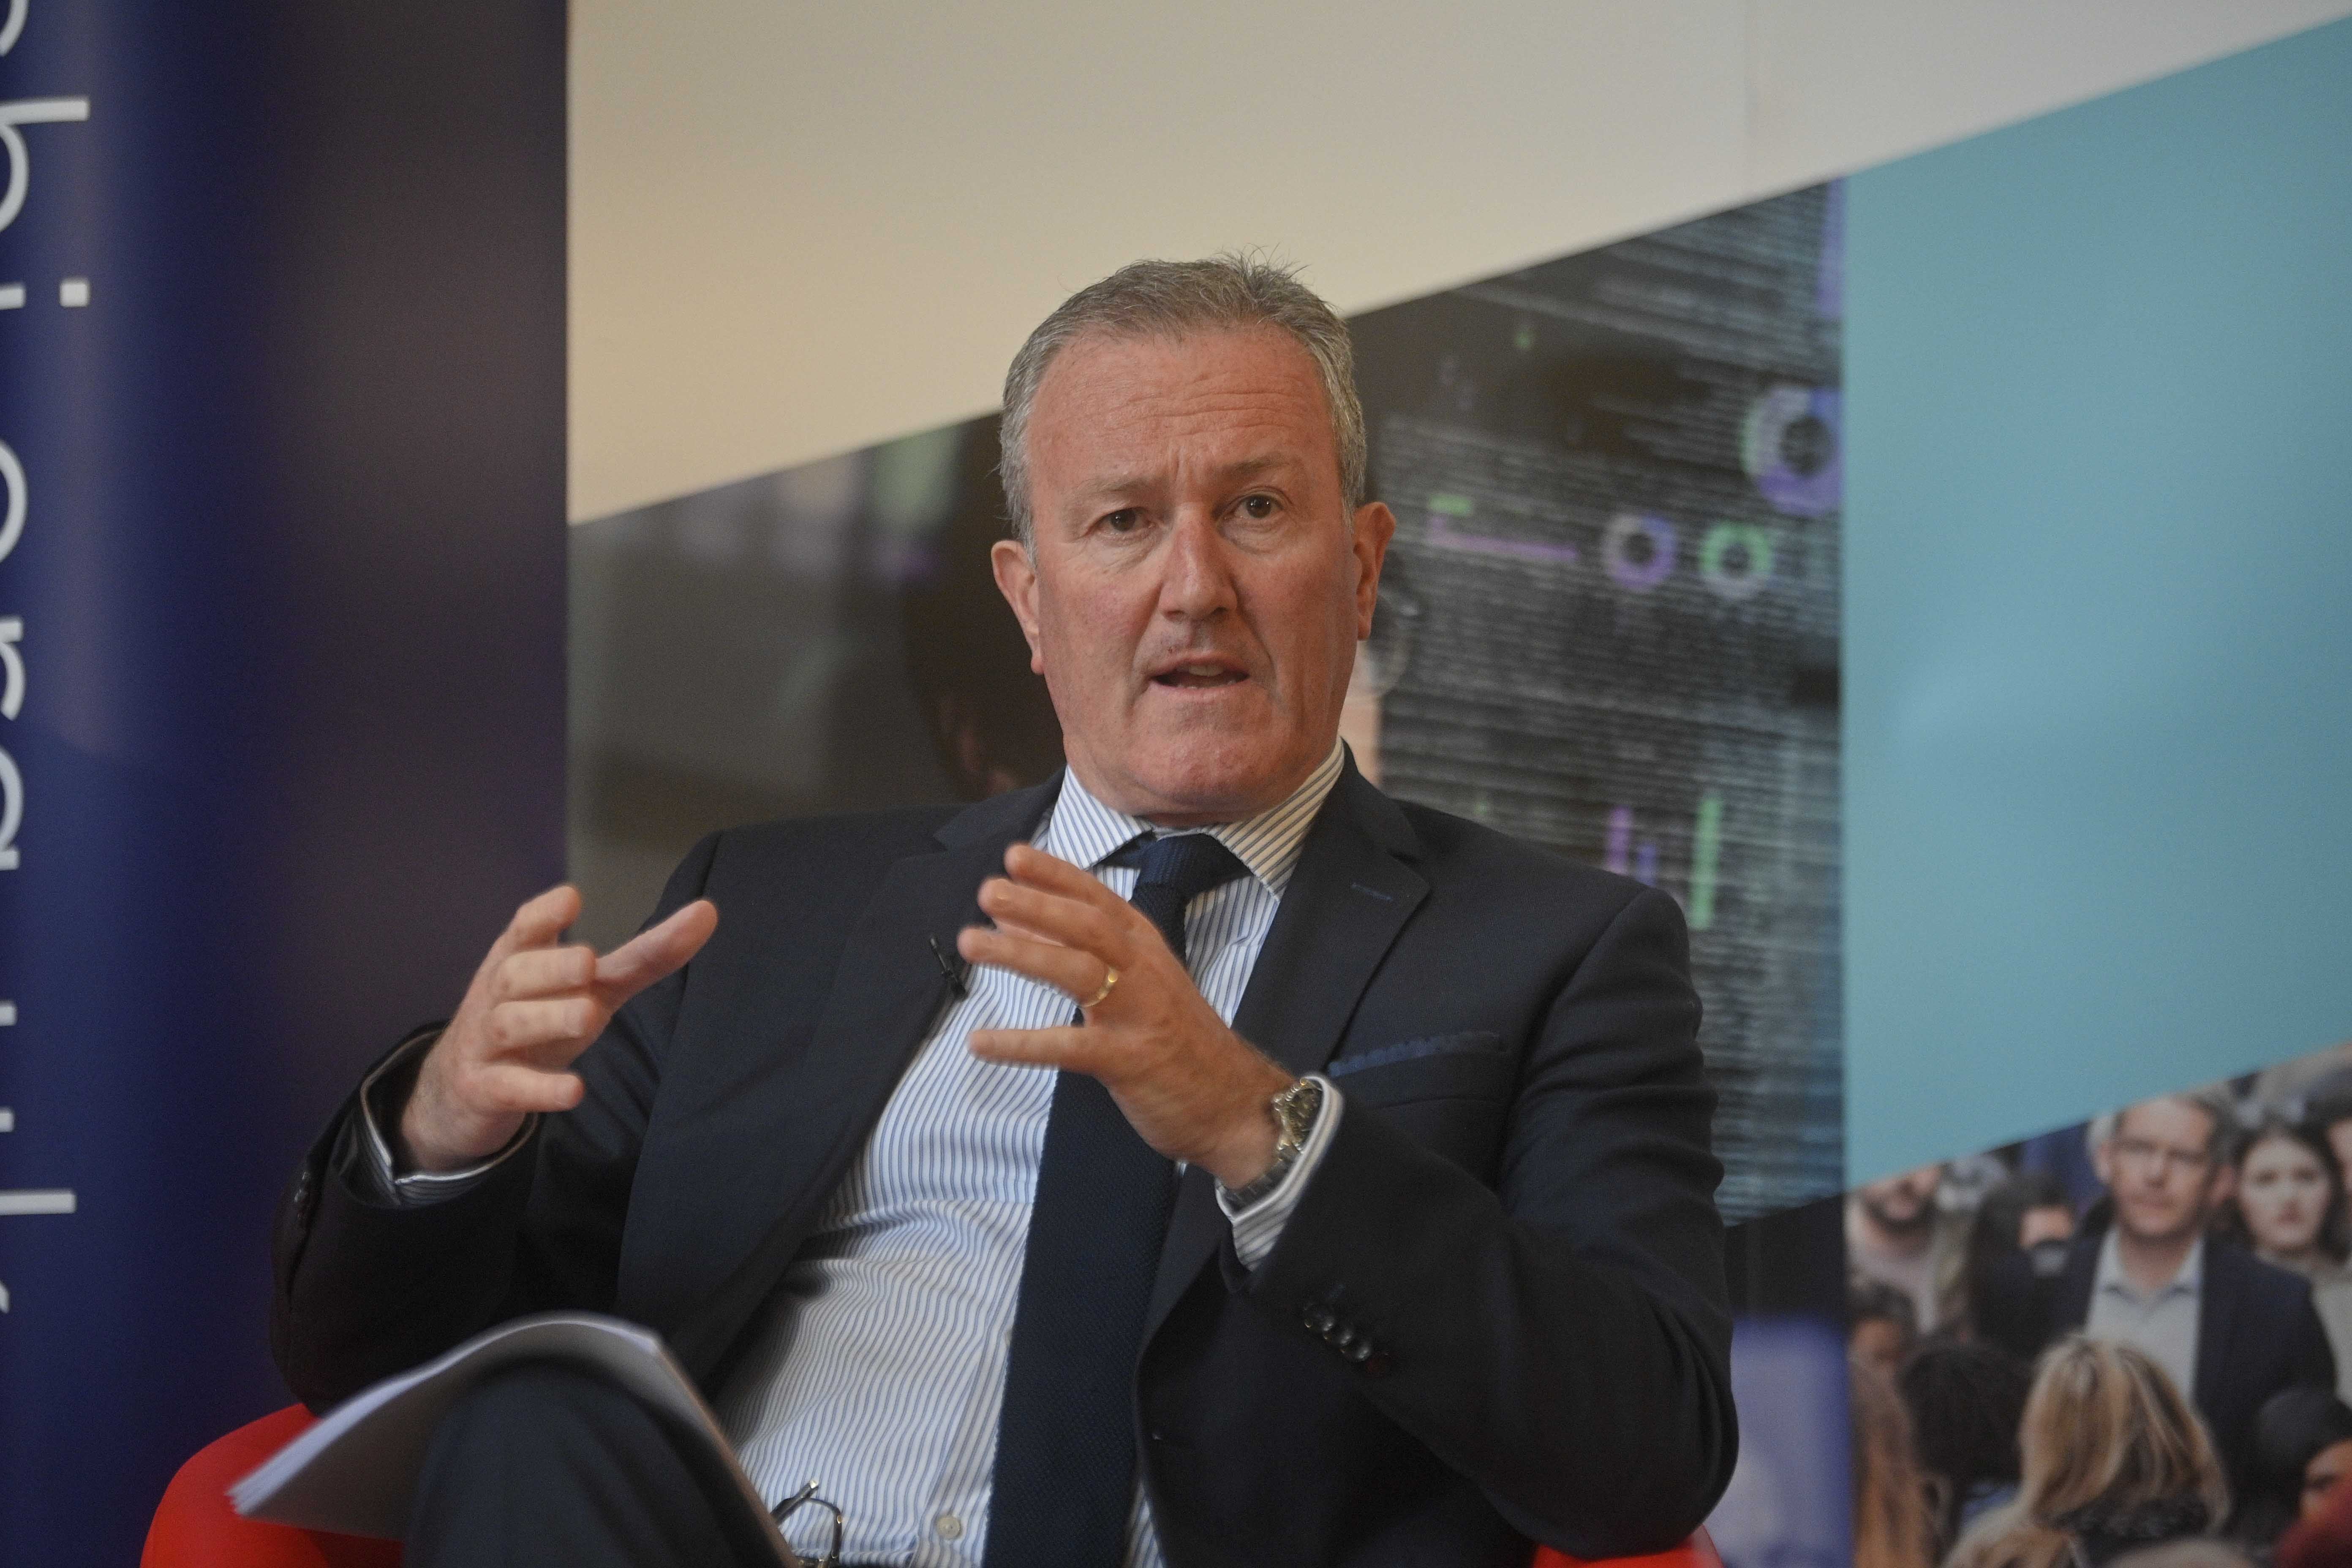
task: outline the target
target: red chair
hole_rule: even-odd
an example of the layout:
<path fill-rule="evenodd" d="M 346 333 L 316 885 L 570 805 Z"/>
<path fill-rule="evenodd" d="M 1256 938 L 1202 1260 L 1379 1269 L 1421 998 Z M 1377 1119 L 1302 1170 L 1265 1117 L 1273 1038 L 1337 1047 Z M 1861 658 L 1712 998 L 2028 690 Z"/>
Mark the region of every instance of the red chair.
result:
<path fill-rule="evenodd" d="M 1725 1568 L 1704 1527 L 1684 1543 L 1663 1552 L 1601 1560 L 1583 1560 L 1548 1547 L 1538 1548 L 1530 1568 Z"/>
<path fill-rule="evenodd" d="M 280 1410 L 215 1440 L 184 1464 L 167 1489 L 152 1523 L 140 1568 L 399 1568 L 402 1549 L 396 1542 L 315 1531 L 247 1520 L 236 1514 L 226 1499 L 227 1487 L 258 1466 L 311 1423 L 310 1413 L 298 1405 Z M 1607 1568 L 1723 1568 L 1703 1529 L 1683 1545 L 1663 1553 L 1608 1560 Z M 1540 1547 L 1530 1568 L 1602 1568 L 1600 1564 Z"/>
<path fill-rule="evenodd" d="M 244 1519 L 230 1507 L 226 1489 L 310 1425 L 313 1417 L 300 1405 L 280 1410 L 216 1439 L 186 1462 L 170 1483 L 152 1521 L 140 1568 L 398 1568 L 402 1553 L 399 1542 L 304 1530 Z"/>

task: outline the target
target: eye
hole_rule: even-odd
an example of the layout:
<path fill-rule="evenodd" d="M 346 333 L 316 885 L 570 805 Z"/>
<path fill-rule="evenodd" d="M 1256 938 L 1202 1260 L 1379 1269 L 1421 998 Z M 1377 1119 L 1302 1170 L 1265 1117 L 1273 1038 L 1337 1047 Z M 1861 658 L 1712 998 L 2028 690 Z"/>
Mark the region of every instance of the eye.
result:
<path fill-rule="evenodd" d="M 1278 509 L 1278 502 L 1273 496 L 1263 494 L 1254 494 L 1244 499 L 1241 504 L 1242 511 L 1253 520 L 1264 521 L 1273 516 Z"/>
<path fill-rule="evenodd" d="M 1100 526 L 1116 534 L 1128 534 L 1141 525 L 1141 515 L 1136 508 L 1119 509 L 1107 515 L 1100 521 Z"/>

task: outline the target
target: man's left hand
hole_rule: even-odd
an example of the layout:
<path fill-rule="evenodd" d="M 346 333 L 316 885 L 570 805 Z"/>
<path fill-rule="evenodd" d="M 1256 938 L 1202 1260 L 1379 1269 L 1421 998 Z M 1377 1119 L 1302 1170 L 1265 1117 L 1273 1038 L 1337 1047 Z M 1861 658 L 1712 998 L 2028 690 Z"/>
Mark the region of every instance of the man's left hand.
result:
<path fill-rule="evenodd" d="M 982 1059 L 1082 1071 L 1102 1081 L 1139 1134 L 1163 1156 L 1206 1168 L 1232 1191 L 1242 1188 L 1271 1168 L 1276 1142 L 1267 1101 L 1295 1079 L 1234 1033 L 1208 1004 L 1150 919 L 1085 870 L 1024 843 L 1006 852 L 1006 877 L 983 883 L 978 901 L 996 927 L 966 927 L 958 937 L 958 951 L 971 963 L 999 966 L 1044 983 L 1081 1002 L 1097 995 L 1111 971 L 1118 975 L 1108 994 L 1086 1010 L 1086 1024 L 1037 1029 L 974 1031 L 969 1047 Z"/>

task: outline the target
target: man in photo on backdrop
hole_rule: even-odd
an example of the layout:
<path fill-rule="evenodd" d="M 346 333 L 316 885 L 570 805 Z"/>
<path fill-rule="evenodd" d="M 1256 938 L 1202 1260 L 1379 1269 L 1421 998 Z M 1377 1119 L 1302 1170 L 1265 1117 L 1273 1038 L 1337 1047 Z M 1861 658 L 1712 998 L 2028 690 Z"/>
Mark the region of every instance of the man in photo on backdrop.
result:
<path fill-rule="evenodd" d="M 2334 1387 L 2334 1357 L 2305 1279 L 2263 1262 L 2243 1247 L 2207 1231 L 2231 1188 L 2240 1121 L 2228 1093 L 2216 1089 L 2142 1101 L 2093 1125 L 2095 1162 L 2111 1199 L 2112 1221 L 2105 1229 L 2088 1228 L 2071 1244 L 2063 1271 L 2038 1273 L 2024 1254 L 1997 1268 L 1987 1282 L 1981 1327 L 1987 1337 L 2029 1357 L 2068 1331 L 2142 1350 L 2190 1398 L 2209 1427 L 2234 1483 L 2242 1489 L 2254 1465 L 2253 1419 L 2266 1399 L 2288 1386 Z"/>
<path fill-rule="evenodd" d="M 1965 1216 L 1946 1216 L 1938 1202 L 1943 1174 L 1941 1164 L 1930 1164 L 1871 1182 L 1854 1190 L 1846 1199 L 1845 1227 L 1849 1272 L 1859 1281 L 1875 1281 L 1901 1292 L 1911 1303 L 1916 1333 L 1928 1335 L 1958 1317 L 1967 1228 Z"/>

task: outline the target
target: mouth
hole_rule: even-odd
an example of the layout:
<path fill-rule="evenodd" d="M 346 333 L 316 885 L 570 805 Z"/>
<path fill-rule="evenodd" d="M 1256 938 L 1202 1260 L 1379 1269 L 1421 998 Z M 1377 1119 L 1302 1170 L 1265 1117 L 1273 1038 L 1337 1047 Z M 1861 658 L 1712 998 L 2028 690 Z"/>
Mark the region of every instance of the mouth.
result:
<path fill-rule="evenodd" d="M 1212 658 L 1170 661 L 1151 673 L 1150 679 L 1154 685 L 1175 689 L 1213 689 L 1244 683 L 1248 678 L 1239 665 L 1228 660 Z"/>

